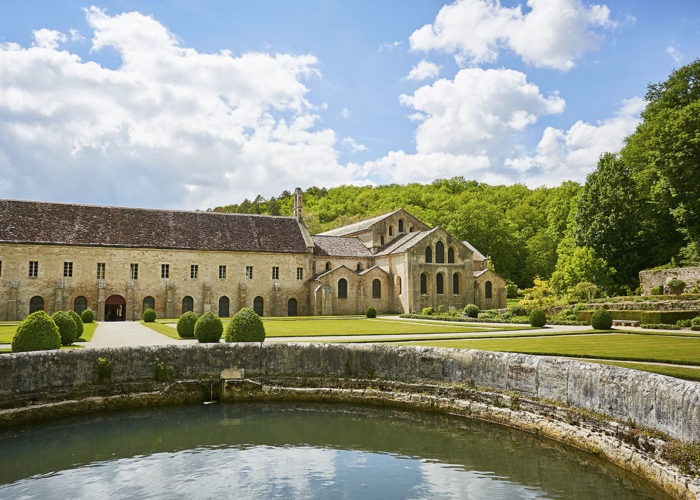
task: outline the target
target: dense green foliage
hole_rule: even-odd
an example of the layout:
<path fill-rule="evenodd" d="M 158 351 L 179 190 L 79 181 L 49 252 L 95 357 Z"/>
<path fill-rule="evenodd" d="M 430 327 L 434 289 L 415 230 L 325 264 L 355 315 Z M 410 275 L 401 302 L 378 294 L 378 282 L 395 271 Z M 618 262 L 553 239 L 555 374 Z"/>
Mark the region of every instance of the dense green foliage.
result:
<path fill-rule="evenodd" d="M 78 315 L 75 311 L 71 310 L 67 311 L 75 323 L 76 325 L 76 339 L 82 338 L 81 337 L 83 333 L 84 329 L 84 327 L 83 322 L 80 315 Z"/>
<path fill-rule="evenodd" d="M 480 312 L 479 307 L 474 304 L 468 304 L 464 309 L 464 314 L 468 317 L 473 318 L 477 318 Z"/>
<path fill-rule="evenodd" d="M 63 311 L 57 311 L 51 317 L 56 325 L 58 327 L 62 345 L 70 345 L 77 339 L 77 328 L 74 320 L 69 314 Z"/>
<path fill-rule="evenodd" d="M 558 295 L 630 293 L 639 286 L 638 271 L 676 261 L 682 265 L 700 264 L 700 167 L 700 59 L 673 72 L 666 82 L 649 85 L 641 122 L 620 153 L 610 152 L 602 155 L 595 170 L 589 175 L 584 186 L 568 181 L 557 187 L 530 189 L 522 185 L 492 186 L 459 177 L 437 180 L 427 185 L 343 186 L 331 189 L 312 187 L 304 192 L 304 218 L 309 231 L 317 233 L 401 208 L 432 226 L 441 226 L 461 240 L 467 240 L 490 258 L 490 265 L 499 275 L 523 288 L 531 287 L 537 278 L 549 284 L 548 293 Z M 277 215 L 292 215 L 293 196 L 287 191 L 268 200 L 260 196 L 237 205 L 218 206 L 215 211 Z M 586 282 L 596 287 L 576 290 L 576 284 Z M 547 298 L 539 295 L 533 305 L 544 306 Z M 507 296 L 514 298 L 515 290 L 510 286 Z"/>
<path fill-rule="evenodd" d="M 194 334 L 200 343 L 217 343 L 220 341 L 223 331 L 223 326 L 219 317 L 211 312 L 207 312 L 198 319 L 195 325 Z"/>
<path fill-rule="evenodd" d="M 243 308 L 233 316 L 226 330 L 225 338 L 226 342 L 263 342 L 266 335 L 264 326 L 259 316 L 250 308 Z"/>
<path fill-rule="evenodd" d="M 594 329 L 603 330 L 607 330 L 611 328 L 613 319 L 611 313 L 605 309 L 601 308 L 594 311 L 591 317 L 591 324 Z"/>
<path fill-rule="evenodd" d="M 193 338 L 195 325 L 198 319 L 196 314 L 192 311 L 188 311 L 181 315 L 178 320 L 177 325 L 177 331 L 179 336 L 183 338 Z"/>
<path fill-rule="evenodd" d="M 540 309 L 533 309 L 529 316 L 529 321 L 531 326 L 536 327 L 543 327 L 546 323 L 547 319 L 545 313 Z"/>
<path fill-rule="evenodd" d="M 97 361 L 95 368 L 95 381 L 100 384 L 106 384 L 112 382 L 113 369 L 113 365 L 111 361 L 107 360 L 106 358 L 100 357 Z"/>
<path fill-rule="evenodd" d="M 368 318 L 376 318 L 377 313 L 375 308 L 370 306 L 370 307 L 367 308 L 365 315 Z"/>
<path fill-rule="evenodd" d="M 94 313 L 91 309 L 87 308 L 81 314 L 81 319 L 84 324 L 88 324 L 93 322 L 94 320 Z"/>
<path fill-rule="evenodd" d="M 17 352 L 56 349 L 59 349 L 61 345 L 61 336 L 58 328 L 52 318 L 43 311 L 37 311 L 27 316 L 19 325 L 12 341 L 12 351 Z"/>
<path fill-rule="evenodd" d="M 154 322 L 156 319 L 156 312 L 155 310 L 151 308 L 147 308 L 147 309 L 143 311 L 142 316 L 143 321 L 146 322 Z"/>

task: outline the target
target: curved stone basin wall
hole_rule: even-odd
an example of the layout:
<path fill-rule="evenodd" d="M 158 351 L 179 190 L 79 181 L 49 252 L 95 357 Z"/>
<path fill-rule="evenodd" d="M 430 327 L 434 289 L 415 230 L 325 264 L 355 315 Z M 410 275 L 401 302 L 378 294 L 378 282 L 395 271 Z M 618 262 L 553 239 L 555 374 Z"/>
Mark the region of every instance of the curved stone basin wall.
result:
<path fill-rule="evenodd" d="M 566 402 L 570 407 L 594 411 L 622 421 L 653 428 L 683 441 L 700 440 L 700 384 L 655 374 L 611 366 L 546 357 L 507 353 L 406 346 L 321 344 L 215 344 L 211 345 L 179 345 L 92 350 L 82 349 L 0 355 L 0 401 L 5 409 L 19 396 L 75 389 L 94 383 L 97 358 L 106 358 L 113 364 L 113 383 L 152 379 L 156 359 L 162 360 L 177 379 L 218 377 L 224 369 L 244 369 L 246 377 L 264 376 L 345 377 L 375 378 L 416 383 L 456 383 L 519 393 L 525 396 Z"/>

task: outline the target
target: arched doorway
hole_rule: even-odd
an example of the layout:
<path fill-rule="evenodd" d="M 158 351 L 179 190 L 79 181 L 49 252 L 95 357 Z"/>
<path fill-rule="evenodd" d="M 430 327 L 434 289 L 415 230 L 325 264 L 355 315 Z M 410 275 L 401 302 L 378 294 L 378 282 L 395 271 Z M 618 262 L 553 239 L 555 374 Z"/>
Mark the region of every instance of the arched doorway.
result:
<path fill-rule="evenodd" d="M 259 316 L 263 316 L 263 298 L 260 296 L 258 296 L 254 298 L 253 305 L 254 312 Z"/>
<path fill-rule="evenodd" d="M 182 313 L 189 312 L 193 311 L 193 298 L 190 296 L 185 296 L 182 300 Z"/>
<path fill-rule="evenodd" d="M 291 298 L 288 302 L 288 316 L 297 316 L 298 312 L 297 311 L 298 304 L 297 306 L 297 301 L 295 298 Z"/>
<path fill-rule="evenodd" d="M 155 310 L 155 300 L 152 296 L 148 296 L 143 299 L 143 311 L 150 308 Z"/>
<path fill-rule="evenodd" d="M 218 302 L 218 313 L 219 317 L 228 317 L 230 316 L 229 307 L 229 298 L 225 296 L 221 296 Z"/>
<path fill-rule="evenodd" d="M 110 295 L 105 301 L 105 321 L 125 321 L 126 317 L 126 300 L 120 295 Z"/>
<path fill-rule="evenodd" d="M 29 310 L 29 314 L 31 314 L 38 311 L 44 310 L 44 299 L 40 296 L 35 296 L 30 299 Z"/>
<path fill-rule="evenodd" d="M 86 308 L 87 310 L 87 299 L 83 296 L 79 296 L 74 299 L 74 311 L 78 314 L 80 315 Z"/>

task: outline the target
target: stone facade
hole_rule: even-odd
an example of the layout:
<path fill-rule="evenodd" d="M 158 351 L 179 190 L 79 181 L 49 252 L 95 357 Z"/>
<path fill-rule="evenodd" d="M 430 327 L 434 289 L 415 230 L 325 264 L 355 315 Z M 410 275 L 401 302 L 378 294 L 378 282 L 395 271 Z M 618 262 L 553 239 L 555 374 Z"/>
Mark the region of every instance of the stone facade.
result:
<path fill-rule="evenodd" d="M 431 228 L 402 209 L 311 237 L 301 218 L 301 191 L 295 192 L 295 217 L 276 217 L 198 212 L 160 211 L 0 200 L 0 320 L 22 319 L 33 310 L 44 309 L 50 314 L 58 310 L 92 308 L 98 320 L 112 319 L 137 320 L 147 306 L 155 307 L 158 317 L 175 318 L 189 309 L 199 314 L 210 311 L 229 317 L 243 307 L 252 307 L 263 316 L 361 314 L 371 305 L 380 313 L 416 312 L 428 306 L 462 307 L 475 302 L 481 309 L 506 307 L 504 280 L 490 271 L 477 271 L 483 264 L 483 256 L 439 227 Z M 33 222 L 40 217 L 47 229 L 43 231 Z M 108 224 L 114 224 L 115 233 L 108 233 Z"/>
<path fill-rule="evenodd" d="M 675 268 L 659 270 L 645 270 L 639 272 L 640 283 L 643 295 L 651 295 L 651 289 L 658 286 L 663 287 L 664 293 L 669 294 L 670 292 L 667 286 L 668 282 L 673 279 L 679 279 L 686 283 L 685 293 L 697 293 L 700 289 L 700 267 L 687 267 L 683 268 Z"/>

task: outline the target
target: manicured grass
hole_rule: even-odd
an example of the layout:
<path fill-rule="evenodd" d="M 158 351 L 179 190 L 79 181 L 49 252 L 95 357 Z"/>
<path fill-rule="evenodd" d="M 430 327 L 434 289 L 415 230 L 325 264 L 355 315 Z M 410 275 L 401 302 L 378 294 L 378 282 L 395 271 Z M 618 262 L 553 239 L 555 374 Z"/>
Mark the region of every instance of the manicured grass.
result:
<path fill-rule="evenodd" d="M 17 329 L 17 325 L 2 325 L 0 328 L 0 344 L 7 344 L 11 343 Z"/>
<path fill-rule="evenodd" d="M 87 342 L 91 341 L 93 336 L 94 332 L 98 325 L 96 322 L 92 322 L 94 323 L 84 324 L 83 327 L 84 328 L 83 333 L 80 338 L 80 341 L 84 341 Z"/>
<path fill-rule="evenodd" d="M 478 327 L 468 327 L 457 325 L 389 321 L 378 319 L 348 319 L 326 320 L 313 319 L 292 321 L 267 320 L 263 319 L 267 337 L 308 336 L 368 335 L 397 334 L 414 334 L 470 332 L 484 331 L 485 329 Z"/>
<path fill-rule="evenodd" d="M 430 341 L 408 342 L 406 344 L 483 350 L 574 357 L 634 361 L 653 361 L 677 364 L 700 365 L 700 338 L 624 334 L 607 334 L 605 335 L 572 335 L 525 339 L 527 338 L 505 339 Z"/>
<path fill-rule="evenodd" d="M 70 345 L 68 346 L 61 346 L 60 349 L 81 349 L 85 347 L 81 345 Z M 0 349 L 0 353 L 10 353 L 12 352 L 10 348 L 6 349 Z"/>
<path fill-rule="evenodd" d="M 581 359 L 581 361 L 617 366 L 660 374 L 688 380 L 695 381 L 700 381 L 700 368 L 695 368 L 679 366 L 659 365 L 643 363 L 620 361 L 610 361 L 586 359 Z"/>
<path fill-rule="evenodd" d="M 145 326 L 157 332 L 167 336 L 174 339 L 181 340 L 183 339 L 179 336 L 175 327 L 170 326 L 156 322 L 140 322 Z"/>

